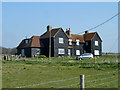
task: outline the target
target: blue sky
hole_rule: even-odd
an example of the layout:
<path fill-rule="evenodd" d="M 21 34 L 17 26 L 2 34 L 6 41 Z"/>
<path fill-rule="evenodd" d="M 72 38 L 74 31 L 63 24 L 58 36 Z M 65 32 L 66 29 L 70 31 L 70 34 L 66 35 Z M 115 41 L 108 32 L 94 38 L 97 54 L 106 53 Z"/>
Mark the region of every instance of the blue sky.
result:
<path fill-rule="evenodd" d="M 114 15 L 118 13 L 118 3 L 116 2 L 70 2 L 57 2 L 59 3 L 51 2 L 27 2 L 19 3 L 7 2 L 3 2 L 2 5 L 2 40 L 3 38 L 2 45 L 3 47 L 12 48 L 17 46 L 21 41 L 21 40 L 25 38 L 25 36 L 30 37 L 33 35 L 39 35 L 43 34 L 46 30 L 47 25 L 51 25 L 53 28 L 62 27 L 65 31 L 66 29 L 67 28 L 71 28 L 71 33 L 76 34 L 80 32 L 84 31 L 93 27 L 103 22 L 108 19 Z M 89 32 L 98 32 L 103 41 L 103 51 L 106 52 L 112 51 L 113 52 L 117 52 L 118 36 L 118 19 L 116 16 L 114 19 L 103 25 L 102 26 L 91 31 Z"/>

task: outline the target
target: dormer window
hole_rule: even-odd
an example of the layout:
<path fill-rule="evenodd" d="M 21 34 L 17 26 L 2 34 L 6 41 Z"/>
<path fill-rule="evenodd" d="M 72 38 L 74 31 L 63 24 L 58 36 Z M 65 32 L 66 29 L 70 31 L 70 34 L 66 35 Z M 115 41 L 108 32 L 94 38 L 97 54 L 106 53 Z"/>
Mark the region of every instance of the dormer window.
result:
<path fill-rule="evenodd" d="M 63 38 L 59 38 L 59 43 L 63 43 L 61 44 L 65 43 L 63 42 Z"/>
<path fill-rule="evenodd" d="M 98 41 L 95 41 L 95 46 L 98 46 Z"/>
<path fill-rule="evenodd" d="M 25 44 L 28 44 L 30 42 L 27 40 L 25 40 Z"/>
<path fill-rule="evenodd" d="M 76 43 L 76 45 L 79 45 L 79 40 L 77 38 Z"/>
<path fill-rule="evenodd" d="M 69 39 L 69 45 L 72 45 L 72 39 Z"/>

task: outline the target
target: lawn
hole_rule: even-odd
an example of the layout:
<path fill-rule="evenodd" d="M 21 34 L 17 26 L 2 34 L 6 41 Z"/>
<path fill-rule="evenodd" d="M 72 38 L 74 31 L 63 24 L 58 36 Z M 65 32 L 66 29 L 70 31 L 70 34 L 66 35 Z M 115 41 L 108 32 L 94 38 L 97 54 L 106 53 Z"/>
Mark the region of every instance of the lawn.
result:
<path fill-rule="evenodd" d="M 50 62 L 48 59 L 49 58 L 44 58 L 43 60 L 39 58 L 30 58 L 12 61 L 3 61 L 2 66 L 2 87 L 5 88 L 80 88 L 80 74 L 84 74 L 85 76 L 85 88 L 117 88 L 118 86 L 118 61 L 116 56 L 114 55 L 110 55 L 108 56 L 104 55 L 104 56 L 94 59 L 83 60 L 79 61 L 74 59 L 76 58 L 63 57 L 65 58 L 51 58 Z"/>

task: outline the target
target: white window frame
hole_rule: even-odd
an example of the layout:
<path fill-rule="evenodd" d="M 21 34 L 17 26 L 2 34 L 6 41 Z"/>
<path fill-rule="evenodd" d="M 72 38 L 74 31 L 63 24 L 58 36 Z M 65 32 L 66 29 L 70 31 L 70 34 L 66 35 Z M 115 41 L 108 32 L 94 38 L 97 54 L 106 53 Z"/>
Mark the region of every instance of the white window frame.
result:
<path fill-rule="evenodd" d="M 99 50 L 94 50 L 94 55 L 99 55 Z"/>
<path fill-rule="evenodd" d="M 68 55 L 70 56 L 71 51 L 72 50 L 68 49 Z"/>
<path fill-rule="evenodd" d="M 79 41 L 81 40 L 77 39 L 76 40 L 76 45 L 79 45 Z"/>
<path fill-rule="evenodd" d="M 80 50 L 76 50 L 76 55 L 80 55 Z"/>
<path fill-rule="evenodd" d="M 40 55 L 40 49 L 36 49 L 36 54 L 39 55 Z"/>
<path fill-rule="evenodd" d="M 58 50 L 58 54 L 65 54 L 65 49 L 63 49 L 59 48 Z"/>
<path fill-rule="evenodd" d="M 28 44 L 29 42 L 29 40 L 25 40 L 25 44 Z"/>
<path fill-rule="evenodd" d="M 69 45 L 72 45 L 72 39 L 69 39 Z"/>
<path fill-rule="evenodd" d="M 95 41 L 95 46 L 98 46 L 98 41 Z"/>
<path fill-rule="evenodd" d="M 59 43 L 63 44 L 64 43 L 64 39 L 63 38 L 59 38 Z"/>

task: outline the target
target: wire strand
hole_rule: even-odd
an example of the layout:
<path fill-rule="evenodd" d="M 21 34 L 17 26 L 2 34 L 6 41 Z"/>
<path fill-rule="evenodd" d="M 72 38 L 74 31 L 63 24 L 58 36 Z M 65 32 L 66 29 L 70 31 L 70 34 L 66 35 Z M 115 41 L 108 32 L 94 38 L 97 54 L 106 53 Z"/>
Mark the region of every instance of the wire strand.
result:
<path fill-rule="evenodd" d="M 87 30 L 88 31 L 90 31 L 99 27 L 108 22 L 120 14 L 120 12 L 118 12 L 118 13 L 107 20 L 100 24 Z M 79 34 L 86 32 L 85 31 L 81 32 L 76 34 Z"/>

